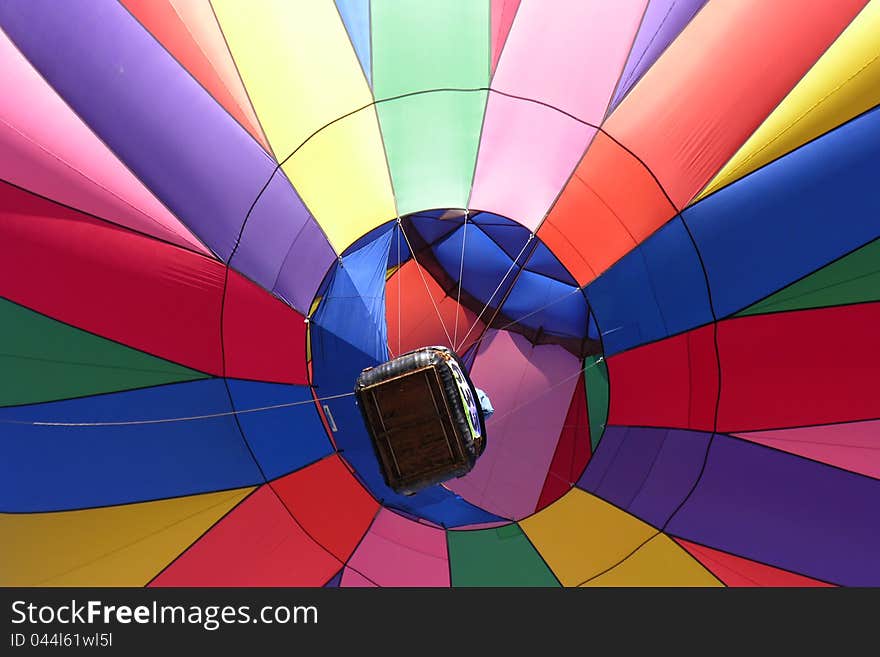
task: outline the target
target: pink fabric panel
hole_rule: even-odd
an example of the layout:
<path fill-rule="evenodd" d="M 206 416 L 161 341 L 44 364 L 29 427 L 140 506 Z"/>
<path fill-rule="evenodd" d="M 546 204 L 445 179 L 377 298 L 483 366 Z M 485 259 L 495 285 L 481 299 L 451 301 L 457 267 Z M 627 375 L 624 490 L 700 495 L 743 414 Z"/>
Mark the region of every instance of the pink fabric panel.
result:
<path fill-rule="evenodd" d="M 471 502 L 495 514 L 514 519 L 526 517 L 534 511 L 549 469 L 581 368 L 580 361 L 557 345 L 533 346 L 520 335 L 502 331 L 494 332 L 483 341 L 471 372 L 474 384 L 488 393 L 496 412 L 487 422 L 488 441 L 486 450 L 470 473 L 462 478 L 447 482 L 447 487 Z"/>
<path fill-rule="evenodd" d="M 0 88 L 15 92 L 0 94 L 0 178 L 33 192 L 87 213 L 205 254 L 210 253 L 143 185 L 72 111 L 19 52 L 4 33 L 0 30 Z"/>
<path fill-rule="evenodd" d="M 858 422 L 735 434 L 738 437 L 773 448 L 802 456 L 875 478 L 880 478 L 880 420 Z"/>
<path fill-rule="evenodd" d="M 359 588 L 364 587 L 368 588 L 377 586 L 376 584 L 370 581 L 352 569 L 345 567 L 340 583 L 340 587 L 346 588 L 350 587 L 354 588 L 357 587 Z"/>
<path fill-rule="evenodd" d="M 401 587 L 412 586 L 449 587 L 449 568 L 445 532 L 408 519 L 383 508 L 378 515 L 370 529 L 349 561 L 349 565 L 381 586 Z"/>
<path fill-rule="evenodd" d="M 600 123 L 624 65 L 646 5 L 646 0 L 620 0 L 612 3 L 601 0 L 554 2 L 551 11 L 542 2 L 525 3 L 520 7 L 497 66 L 491 86 L 493 90 L 540 102 L 545 106 L 490 92 L 469 207 L 509 216 L 534 230 L 546 214 L 589 144 L 596 130 L 580 121 L 595 125 Z"/>
<path fill-rule="evenodd" d="M 488 211 L 516 220 L 533 231 L 538 227 L 568 179 L 595 134 L 595 129 L 547 107 L 490 93 L 469 207 L 479 210 Z"/>

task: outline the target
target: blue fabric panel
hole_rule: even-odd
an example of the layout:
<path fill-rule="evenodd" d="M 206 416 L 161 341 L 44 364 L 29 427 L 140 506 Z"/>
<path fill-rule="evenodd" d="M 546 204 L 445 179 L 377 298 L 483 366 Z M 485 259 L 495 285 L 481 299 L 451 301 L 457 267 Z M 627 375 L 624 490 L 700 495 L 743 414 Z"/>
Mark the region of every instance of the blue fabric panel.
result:
<path fill-rule="evenodd" d="M 411 218 L 412 225 L 425 242 L 429 244 L 433 244 L 442 240 L 456 230 L 463 226 L 463 219 L 438 220 L 438 218 L 429 218 L 426 214 Z M 405 231 L 408 237 L 408 231 L 405 225 Z"/>
<path fill-rule="evenodd" d="M 497 516 L 483 511 L 441 486 L 432 486 L 411 496 L 398 495 L 385 484 L 368 434 L 353 395 L 324 402 L 329 408 L 337 428 L 334 439 L 341 454 L 354 469 L 361 482 L 386 506 L 443 525 L 452 527 L 501 520 Z M 312 349 L 316 388 L 319 398 L 352 392 L 357 377 L 365 367 L 377 365 L 378 361 L 318 326 L 312 325 Z"/>
<path fill-rule="evenodd" d="M 880 159 L 880 107 L 868 112 L 711 195 L 684 211 L 683 216 L 693 233 L 708 272 L 716 313 L 720 318 L 734 313 L 848 252 L 880 236 Z"/>
<path fill-rule="evenodd" d="M 282 476 L 329 455 L 333 449 L 316 409 L 308 386 L 278 384 L 229 379 L 229 386 L 241 428 L 260 466 L 269 480 Z M 244 411 L 294 403 L 299 405 L 266 410 Z"/>
<path fill-rule="evenodd" d="M 573 286 L 577 285 L 575 280 L 551 251 L 541 242 L 529 259 L 526 265 L 527 270 L 548 276 Z"/>
<path fill-rule="evenodd" d="M 469 227 L 464 247 L 464 264 L 462 276 L 462 288 L 485 305 L 503 278 L 504 282 L 490 304 L 493 308 L 500 302 L 508 286 L 514 282 L 516 267 L 504 278 L 511 266 L 513 260 L 483 232 Z M 447 238 L 433 247 L 434 254 L 442 267 L 448 272 L 455 272 L 454 278 L 458 280 L 458 273 L 461 269 L 463 228 L 459 228 Z"/>
<path fill-rule="evenodd" d="M 603 345 L 607 356 L 711 322 L 712 318 L 704 276 L 696 251 L 680 218 L 676 217 L 659 230 L 641 245 L 625 256 L 586 288 L 587 297 L 603 333 Z"/>
<path fill-rule="evenodd" d="M 385 315 L 385 276 L 388 257 L 393 231 L 389 230 L 370 243 L 342 258 L 335 267 L 327 293 L 313 318 L 313 322 L 334 333 L 360 350 L 381 361 L 387 360 L 387 327 Z"/>
<path fill-rule="evenodd" d="M 223 379 L 209 379 L 48 403 L 0 409 L 0 450 L 0 500 L 4 501 L 2 511 L 15 512 L 63 510 L 128 503 L 188 495 L 257 484 L 263 480 L 236 424 Z M 10 420 L 28 422 L 124 422 L 210 415 L 227 412 L 224 416 L 193 420 L 118 426 L 65 427 L 4 423 Z"/>
<path fill-rule="evenodd" d="M 589 315 L 589 321 L 588 326 L 587 337 L 594 340 L 599 340 L 600 336 L 599 330 L 594 313 L 591 311 Z"/>
<path fill-rule="evenodd" d="M 583 295 L 577 292 L 576 288 L 539 274 L 527 271 L 522 271 L 502 308 L 503 313 L 519 324 L 535 329 L 542 326 L 544 331 L 557 336 L 582 337 L 586 328 L 588 308 Z"/>
<path fill-rule="evenodd" d="M 372 85 L 371 73 L 371 50 L 370 11 L 369 0 L 335 0 L 339 12 L 366 77 L 369 84 Z"/>
<path fill-rule="evenodd" d="M 343 572 L 343 569 L 339 569 L 341 570 L 329 580 L 324 586 L 324 588 L 339 588 Z"/>

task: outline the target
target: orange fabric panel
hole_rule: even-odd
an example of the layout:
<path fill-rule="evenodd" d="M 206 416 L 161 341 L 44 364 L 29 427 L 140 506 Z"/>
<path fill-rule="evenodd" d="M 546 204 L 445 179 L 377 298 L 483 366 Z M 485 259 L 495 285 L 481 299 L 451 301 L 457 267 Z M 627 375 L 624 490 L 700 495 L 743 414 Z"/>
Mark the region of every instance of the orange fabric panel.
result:
<path fill-rule="evenodd" d="M 408 260 L 386 283 L 386 318 L 388 330 L 388 344 L 396 355 L 428 345 L 441 345 L 454 348 L 447 336 L 461 343 L 458 353 L 462 354 L 482 335 L 485 325 L 483 321 L 476 321 L 476 314 L 458 303 L 453 297 L 447 295 L 427 270 L 413 260 Z M 487 310 L 483 317 L 488 320 L 492 315 L 492 310 Z"/>
<path fill-rule="evenodd" d="M 589 283 L 674 216 L 676 212 L 650 173 L 639 160 L 600 130 L 595 138 L 538 234 L 582 285 Z"/>
<path fill-rule="evenodd" d="M 735 0 L 708 3 L 633 89 L 604 125 L 605 129 L 639 156 L 654 173 L 679 209 L 688 203 L 733 155 L 863 7 L 867 0 Z"/>
<path fill-rule="evenodd" d="M 268 153 L 269 147 L 260 129 L 244 113 L 222 79 L 207 57 L 202 51 L 173 7 L 165 0 L 120 0 L 125 7 L 170 53 L 263 147 Z"/>

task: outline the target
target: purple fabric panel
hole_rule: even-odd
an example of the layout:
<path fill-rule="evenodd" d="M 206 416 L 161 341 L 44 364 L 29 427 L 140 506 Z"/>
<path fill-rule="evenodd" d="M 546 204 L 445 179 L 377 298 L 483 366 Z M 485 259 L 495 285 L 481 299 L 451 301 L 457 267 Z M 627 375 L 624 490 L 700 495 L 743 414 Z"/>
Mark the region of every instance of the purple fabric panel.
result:
<path fill-rule="evenodd" d="M 307 313 L 313 297 L 324 274 L 336 257 L 325 237 L 300 201 L 287 177 L 280 170 L 275 173 L 255 204 L 243 230 L 240 243 L 230 262 L 232 267 L 243 273 L 266 289 L 275 292 L 303 313 Z"/>
<path fill-rule="evenodd" d="M 294 237 L 293 242 L 283 262 L 273 290 L 301 312 L 307 314 L 312 302 L 313 298 L 336 256 L 319 226 L 311 220 L 304 224 L 300 233 Z"/>
<path fill-rule="evenodd" d="M 707 0 L 651 0 L 643 20 L 608 110 L 609 114 L 684 28 Z"/>
<path fill-rule="evenodd" d="M 118 2 L 31 0 L 0 4 L 0 25 L 36 68 L 111 149 L 170 208 L 172 212 L 224 260 L 228 260 L 248 211 L 276 167 L 274 162 L 201 86 L 156 42 Z M 287 252 L 277 259 L 277 235 L 297 235 L 305 222 L 313 222 L 293 188 L 279 182 L 253 211 L 239 270 L 264 285 L 271 276 L 263 269 L 254 269 L 265 249 L 279 268 Z M 310 231 L 314 239 L 303 247 L 324 243 L 318 250 L 323 257 L 331 247 Z M 297 281 L 291 294 L 302 299 L 307 283 Z"/>
<path fill-rule="evenodd" d="M 706 469 L 696 490 L 668 525 L 667 531 L 677 536 L 752 559 L 838 584 L 880 586 L 880 482 L 819 463 L 726 436 L 717 436 L 712 444 Z"/>
<path fill-rule="evenodd" d="M 711 434 L 687 430 L 611 426 L 606 431 L 598 449 L 577 485 L 618 506 L 658 528 L 662 528 L 687 495 L 699 475 Z"/>

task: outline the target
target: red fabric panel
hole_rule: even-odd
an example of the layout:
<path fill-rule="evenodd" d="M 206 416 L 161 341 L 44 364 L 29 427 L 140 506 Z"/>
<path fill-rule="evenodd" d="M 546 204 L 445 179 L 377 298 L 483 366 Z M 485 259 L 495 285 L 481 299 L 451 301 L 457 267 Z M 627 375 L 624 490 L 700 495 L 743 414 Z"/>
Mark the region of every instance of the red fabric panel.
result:
<path fill-rule="evenodd" d="M 727 586 L 736 587 L 828 587 L 833 585 L 730 554 L 695 544 L 678 538 L 674 539 Z"/>
<path fill-rule="evenodd" d="M 591 456 L 591 444 L 588 411 L 584 377 L 580 376 L 576 387 L 538 503 L 534 511 L 539 511 L 560 497 L 572 487 L 581 475 Z"/>
<path fill-rule="evenodd" d="M 92 218 L 0 182 L 0 295 L 60 321 L 158 356 L 212 374 L 222 373 L 219 324 L 224 273 L 223 263 Z"/>
<path fill-rule="evenodd" d="M 226 352 L 226 375 L 235 378 L 244 378 L 272 382 L 299 384 L 307 384 L 306 363 L 306 328 L 303 317 L 289 306 L 238 273 L 230 270 L 224 314 L 224 344 Z"/>
<path fill-rule="evenodd" d="M 296 523 L 270 488 L 264 485 L 253 493 L 180 556 L 149 585 L 154 587 L 229 586 L 322 586 L 340 567 L 340 562 L 308 537 Z"/>
<path fill-rule="evenodd" d="M 497 66 L 498 61 L 520 3 L 520 0 L 491 0 L 491 12 L 490 16 L 491 24 L 491 43 L 492 55 L 491 70 L 494 71 Z"/>
<path fill-rule="evenodd" d="M 709 2 L 649 70 L 604 124 L 605 129 L 638 155 L 656 175 L 679 209 L 696 195 L 755 130 L 864 6 L 867 0 L 811 0 L 738 0 L 730 2 Z"/>
<path fill-rule="evenodd" d="M 456 307 L 458 307 L 458 327 L 457 338 L 460 343 L 474 324 L 476 314 L 456 302 L 455 298 L 447 296 L 431 275 L 413 260 L 408 260 L 386 283 L 386 316 L 389 346 L 395 355 L 428 345 L 440 345 L 455 348 L 450 342 L 456 338 Z M 457 353 L 462 354 L 482 335 L 484 324 L 481 320 L 470 332 L 467 339 Z M 483 314 L 485 318 L 490 318 L 493 310 L 489 309 Z"/>
<path fill-rule="evenodd" d="M 268 151 L 268 144 L 257 126 L 252 125 L 221 78 L 172 6 L 165 0 L 119 0 L 127 9 L 216 100 Z"/>
<path fill-rule="evenodd" d="M 338 456 L 333 455 L 303 469 L 271 482 L 272 487 L 308 534 L 342 561 L 346 561 L 368 529 L 380 506 L 361 485 Z"/>
<path fill-rule="evenodd" d="M 880 303 L 871 303 L 737 318 L 720 322 L 718 339 L 722 368 L 722 395 L 719 416 L 719 431 L 731 432 L 834 423 L 880 417 L 880 394 L 878 394 Z"/>
<path fill-rule="evenodd" d="M 599 131 L 537 234 L 575 277 L 581 286 L 588 284 L 669 220 L 676 212 L 648 170 L 631 154 L 603 133 Z"/>
<path fill-rule="evenodd" d="M 608 425 L 654 426 L 712 431 L 718 387 L 717 362 L 713 337 L 713 326 L 710 325 L 612 356 L 607 360 L 610 390 Z"/>

